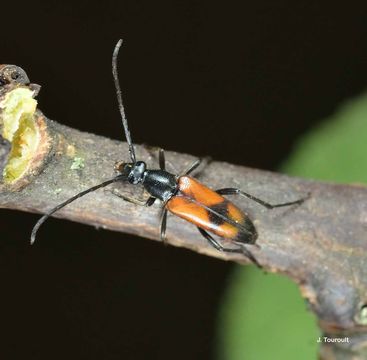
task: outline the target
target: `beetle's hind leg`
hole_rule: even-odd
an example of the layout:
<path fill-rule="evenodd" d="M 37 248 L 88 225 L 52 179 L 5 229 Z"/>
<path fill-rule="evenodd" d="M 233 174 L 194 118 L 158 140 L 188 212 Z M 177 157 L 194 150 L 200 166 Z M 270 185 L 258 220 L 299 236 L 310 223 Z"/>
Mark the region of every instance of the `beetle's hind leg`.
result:
<path fill-rule="evenodd" d="M 306 200 L 308 199 L 310 195 L 309 194 L 304 198 L 289 202 L 276 204 L 271 204 L 265 201 L 245 192 L 239 189 L 235 188 L 222 188 L 224 189 L 220 189 L 216 190 L 217 193 L 221 195 L 239 195 L 247 198 L 254 201 L 268 209 L 273 209 L 275 208 L 288 206 L 297 204 L 301 204 Z"/>
<path fill-rule="evenodd" d="M 197 228 L 201 234 L 213 247 L 219 251 L 234 253 L 239 253 L 244 255 L 253 263 L 262 270 L 262 267 L 251 252 L 246 248 L 244 246 L 240 246 L 240 244 L 238 248 L 226 248 L 224 247 L 207 232 L 203 229 L 202 229 L 198 227 Z"/>
<path fill-rule="evenodd" d="M 194 162 L 179 175 L 182 176 L 186 176 L 190 174 L 196 170 L 202 163 L 204 163 L 204 167 L 209 164 L 212 160 L 211 157 L 206 157 L 202 158 L 199 158 Z M 198 175 L 197 173 L 196 176 Z"/>

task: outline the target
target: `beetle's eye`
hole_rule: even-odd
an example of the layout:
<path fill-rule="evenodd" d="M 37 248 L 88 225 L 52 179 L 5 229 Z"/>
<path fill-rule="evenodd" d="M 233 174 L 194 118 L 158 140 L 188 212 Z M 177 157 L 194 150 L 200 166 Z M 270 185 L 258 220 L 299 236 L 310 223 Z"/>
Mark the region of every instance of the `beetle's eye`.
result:
<path fill-rule="evenodd" d="M 4 86 L 6 83 L 4 79 L 0 77 L 0 86 Z"/>

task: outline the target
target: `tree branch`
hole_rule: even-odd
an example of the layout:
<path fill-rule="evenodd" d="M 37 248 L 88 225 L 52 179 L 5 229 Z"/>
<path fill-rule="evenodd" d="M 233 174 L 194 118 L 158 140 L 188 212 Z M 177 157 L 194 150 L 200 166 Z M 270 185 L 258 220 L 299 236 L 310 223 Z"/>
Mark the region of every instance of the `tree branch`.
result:
<path fill-rule="evenodd" d="M 212 188 L 236 187 L 272 203 L 287 202 L 311 195 L 303 204 L 289 207 L 268 210 L 249 200 L 233 197 L 233 202 L 246 211 L 254 222 L 259 234 L 258 247 L 248 247 L 267 271 L 284 273 L 298 283 L 302 293 L 317 316 L 322 330 L 329 337 L 349 336 L 349 343 L 328 343 L 323 345 L 322 354 L 325 359 L 339 359 L 342 353 L 366 355 L 367 333 L 367 188 L 361 185 L 340 185 L 306 180 L 219 162 L 210 162 L 197 173 L 200 180 Z M 113 168 L 117 160 L 128 160 L 128 148 L 126 144 L 66 127 L 45 118 L 38 109 L 33 115 L 40 140 L 25 172 L 14 181 L 4 181 L 0 186 L 0 207 L 32 212 L 43 213 L 77 193 L 115 176 Z M 57 212 L 55 216 L 107 229 L 129 233 L 159 241 L 159 216 L 161 209 L 157 204 L 149 208 L 140 207 L 123 201 L 112 192 L 117 191 L 127 196 L 138 198 L 144 197 L 141 189 L 125 183 L 116 183 L 90 194 Z M 170 215 L 167 232 L 167 240 L 169 244 L 188 248 L 200 253 L 219 258 L 244 263 L 248 262 L 247 258 L 239 254 L 222 253 L 211 247 L 192 225 Z M 189 155 L 167 152 L 168 171 L 176 172 L 187 167 L 195 158 Z M 157 168 L 157 157 L 145 147 L 136 146 L 137 158 L 146 161 L 150 168 Z M 0 160 L 5 158 L 9 151 L 8 142 L 0 142 Z M 42 240 L 42 229 L 37 240 Z M 25 233 L 25 239 L 29 237 L 29 233 Z"/>

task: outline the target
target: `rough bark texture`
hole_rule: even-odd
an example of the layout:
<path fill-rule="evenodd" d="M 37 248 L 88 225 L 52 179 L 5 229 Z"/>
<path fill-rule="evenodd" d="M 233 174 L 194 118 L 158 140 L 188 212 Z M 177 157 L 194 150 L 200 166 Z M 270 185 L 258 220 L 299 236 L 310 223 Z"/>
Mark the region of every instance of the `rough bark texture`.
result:
<path fill-rule="evenodd" d="M 272 203 L 280 203 L 294 200 L 311 195 L 303 204 L 271 210 L 265 209 L 258 204 L 244 198 L 232 197 L 233 202 L 246 211 L 254 222 L 259 234 L 258 247 L 250 247 L 254 255 L 266 270 L 285 274 L 299 284 L 302 293 L 317 316 L 323 333 L 336 338 L 349 336 L 349 343 L 329 343 L 322 345 L 321 354 L 322 359 L 367 359 L 367 188 L 361 185 L 341 185 L 311 181 L 233 165 L 226 163 L 212 162 L 197 171 L 197 177 L 212 188 L 236 187 Z M 66 127 L 45 118 L 37 111 L 37 121 L 47 136 L 42 137 L 45 144 L 34 166 L 22 179 L 11 185 L 0 184 L 0 207 L 42 213 L 77 193 L 114 176 L 114 163 L 119 160 L 128 160 L 128 149 L 126 144 Z M 82 198 L 58 212 L 55 216 L 117 231 L 132 233 L 154 240 L 159 240 L 159 216 L 161 209 L 158 203 L 148 209 L 125 202 L 112 192 L 117 191 L 131 197 L 145 198 L 141 188 L 122 183 L 116 183 Z M 210 256 L 242 263 L 249 262 L 245 256 L 220 252 L 211 247 L 200 235 L 195 227 L 180 219 L 170 216 L 167 231 L 167 240 L 169 244 L 188 248 Z M 176 172 L 186 168 L 195 158 L 188 155 L 167 152 L 167 170 Z M 147 162 L 148 166 L 158 168 L 156 152 L 137 145 L 137 157 Z M 8 144 L 0 141 L 0 158 L 4 159 L 8 151 Z M 37 240 L 42 242 L 42 227 Z M 25 242 L 30 234 L 24 233 Z"/>

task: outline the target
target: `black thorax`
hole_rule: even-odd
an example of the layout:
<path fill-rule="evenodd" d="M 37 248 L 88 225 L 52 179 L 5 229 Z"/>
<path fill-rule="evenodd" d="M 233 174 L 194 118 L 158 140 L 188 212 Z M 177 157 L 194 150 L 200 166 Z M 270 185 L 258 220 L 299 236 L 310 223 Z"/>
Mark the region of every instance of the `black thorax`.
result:
<path fill-rule="evenodd" d="M 176 192 L 178 187 L 177 182 L 177 177 L 174 175 L 164 170 L 145 170 L 144 177 L 142 183 L 144 187 L 150 195 L 164 202 L 168 201 Z"/>

